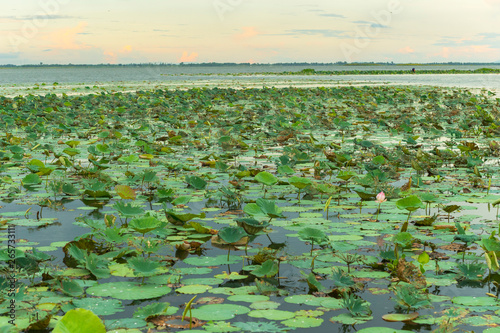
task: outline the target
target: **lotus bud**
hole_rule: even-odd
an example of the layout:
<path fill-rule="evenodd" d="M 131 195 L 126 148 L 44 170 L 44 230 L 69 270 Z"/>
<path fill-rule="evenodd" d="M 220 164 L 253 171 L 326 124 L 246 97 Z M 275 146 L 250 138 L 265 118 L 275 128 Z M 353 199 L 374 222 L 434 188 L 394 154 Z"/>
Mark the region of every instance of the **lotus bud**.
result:
<path fill-rule="evenodd" d="M 385 196 L 385 194 L 382 190 L 382 192 L 378 193 L 376 197 L 376 202 L 378 202 L 380 204 L 386 201 L 387 200 Z"/>

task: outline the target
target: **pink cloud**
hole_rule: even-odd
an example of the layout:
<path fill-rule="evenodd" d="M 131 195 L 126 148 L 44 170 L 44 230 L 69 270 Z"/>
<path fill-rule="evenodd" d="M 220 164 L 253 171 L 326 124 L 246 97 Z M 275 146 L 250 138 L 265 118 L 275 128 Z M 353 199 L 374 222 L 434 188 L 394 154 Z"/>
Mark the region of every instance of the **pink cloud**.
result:
<path fill-rule="evenodd" d="M 117 57 L 116 53 L 115 53 L 111 51 L 106 51 L 103 53 L 105 57 L 105 60 L 107 63 L 114 64 L 117 62 Z"/>
<path fill-rule="evenodd" d="M 52 43 L 51 47 L 57 49 L 75 50 L 86 49 L 91 48 L 91 46 L 80 42 L 77 42 L 76 38 L 78 34 L 84 32 L 84 31 L 88 24 L 87 22 L 81 22 L 74 27 L 57 30 L 48 36 L 48 38 Z"/>
<path fill-rule="evenodd" d="M 260 33 L 252 26 L 248 27 L 242 27 L 243 32 L 238 34 L 234 35 L 235 39 L 240 40 L 242 40 L 250 38 L 258 35 Z"/>
<path fill-rule="evenodd" d="M 440 56 L 444 58 L 450 58 L 451 55 L 455 59 L 459 58 L 464 59 L 475 59 L 479 54 L 483 59 L 485 56 L 491 60 L 496 60 L 500 56 L 500 52 L 497 48 L 493 48 L 489 45 L 470 45 L 472 46 L 454 47 L 443 47 L 440 52 L 434 55 Z"/>
<path fill-rule="evenodd" d="M 182 55 L 178 60 L 180 62 L 191 62 L 195 61 L 198 57 L 198 53 L 194 52 L 193 52 L 190 54 L 189 55 L 187 51 L 184 51 Z"/>
<path fill-rule="evenodd" d="M 413 50 L 415 49 L 413 49 L 408 46 L 405 47 L 400 49 L 399 48 L 398 52 L 404 54 L 408 54 L 416 52 Z"/>

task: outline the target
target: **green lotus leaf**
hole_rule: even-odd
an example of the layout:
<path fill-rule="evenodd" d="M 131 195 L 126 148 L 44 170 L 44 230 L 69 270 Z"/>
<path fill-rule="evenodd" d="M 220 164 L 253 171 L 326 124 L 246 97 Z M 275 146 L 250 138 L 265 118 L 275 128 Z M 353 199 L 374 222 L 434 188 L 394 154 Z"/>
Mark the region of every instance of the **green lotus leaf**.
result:
<path fill-rule="evenodd" d="M 206 277 L 208 278 L 183 278 L 181 282 L 182 284 L 187 285 L 201 284 L 206 285 L 218 285 L 224 283 L 224 280 L 219 278 L 210 278 Z"/>
<path fill-rule="evenodd" d="M 341 171 L 336 177 L 345 181 L 347 181 L 353 177 L 357 176 L 356 175 L 356 173 L 352 171 Z"/>
<path fill-rule="evenodd" d="M 356 332 L 359 333 L 410 333 L 414 331 L 402 330 L 392 328 L 380 327 L 369 327 L 367 328 L 363 328 Z"/>
<path fill-rule="evenodd" d="M 156 229 L 160 226 L 161 222 L 156 218 L 152 216 L 144 216 L 146 217 L 135 218 L 130 221 L 129 226 L 131 228 L 138 232 L 142 233 L 144 234 L 148 232 Z"/>
<path fill-rule="evenodd" d="M 435 195 L 431 193 L 427 192 L 423 192 L 418 194 L 420 198 L 423 202 L 431 203 L 432 202 L 436 202 L 438 199 L 439 198 Z"/>
<path fill-rule="evenodd" d="M 261 171 L 263 172 L 259 172 L 255 177 L 255 181 L 256 180 L 261 183 L 268 186 L 272 186 L 276 184 L 278 182 L 278 178 L 275 177 L 275 176 L 268 172 L 265 171 Z"/>
<path fill-rule="evenodd" d="M 75 281 L 62 281 L 61 283 L 62 291 L 66 294 L 70 296 L 75 297 L 82 295 L 84 291 L 82 287 Z"/>
<path fill-rule="evenodd" d="M 176 206 L 179 205 L 186 205 L 190 201 L 192 197 L 187 195 L 185 196 L 180 196 L 176 198 L 176 199 L 172 201 L 172 205 Z"/>
<path fill-rule="evenodd" d="M 106 333 L 106 329 L 101 319 L 89 310 L 79 308 L 68 311 L 57 323 L 53 331 L 51 332 L 58 333 L 86 333 L 90 332 L 97 333 Z"/>
<path fill-rule="evenodd" d="M 411 321 L 417 318 L 418 318 L 419 314 L 420 313 L 414 312 L 413 313 L 403 314 L 396 313 L 386 314 L 381 317 L 386 321 L 393 322 L 400 322 Z"/>
<path fill-rule="evenodd" d="M 284 299 L 285 302 L 295 304 L 302 304 L 312 306 L 320 306 L 325 299 L 311 295 L 292 295 L 294 296 L 289 296 Z"/>
<path fill-rule="evenodd" d="M 114 299 L 92 298 L 82 298 L 80 299 L 73 299 L 72 302 L 75 307 L 80 308 L 86 309 L 91 311 L 95 314 L 99 316 L 111 315 L 125 311 L 121 301 Z"/>
<path fill-rule="evenodd" d="M 182 214 L 170 209 L 165 209 L 165 214 L 169 222 L 175 225 L 184 225 L 186 222 L 198 217 L 199 218 L 205 218 L 207 214 L 203 213 L 199 214 L 186 213 Z"/>
<path fill-rule="evenodd" d="M 250 203 L 246 205 L 245 206 L 243 210 L 246 214 L 254 216 L 263 215 L 265 216 L 265 214 L 261 209 L 256 203 Z"/>
<path fill-rule="evenodd" d="M 114 330 L 126 328 L 126 329 L 141 328 L 145 327 L 148 323 L 144 320 L 139 318 L 122 318 L 120 319 L 110 319 L 106 320 L 106 328 L 109 330 Z"/>
<path fill-rule="evenodd" d="M 42 183 L 42 179 L 36 174 L 27 174 L 22 180 L 22 184 L 25 185 L 37 185 Z"/>
<path fill-rule="evenodd" d="M 138 161 L 139 161 L 139 157 L 135 155 L 130 155 L 128 156 L 123 156 L 118 159 L 118 161 L 130 164 L 130 163 L 134 163 Z"/>
<path fill-rule="evenodd" d="M 261 198 L 260 198 L 256 200 L 256 203 L 264 214 L 266 214 L 270 217 L 275 218 L 285 218 L 282 214 L 282 210 L 276 205 L 274 201 Z"/>
<path fill-rule="evenodd" d="M 204 331 L 201 331 L 204 333 L 209 332 L 218 333 L 237 332 L 241 330 L 240 328 L 232 326 L 232 323 L 227 322 L 223 321 L 219 321 L 213 322 L 211 321 L 203 325 Z M 192 332 L 190 329 L 188 332 Z"/>
<path fill-rule="evenodd" d="M 302 177 L 298 177 L 294 176 L 288 179 L 288 182 L 295 187 L 299 189 L 303 189 L 308 186 L 312 184 L 312 182 L 310 179 Z"/>
<path fill-rule="evenodd" d="M 187 285 L 176 289 L 176 292 L 184 294 L 201 294 L 213 288 L 211 286 L 207 285 L 194 284 L 192 285 Z"/>
<path fill-rule="evenodd" d="M 69 183 L 64 183 L 62 187 L 62 192 L 68 195 L 76 196 L 80 195 L 80 194 L 79 190 L 75 188 L 73 184 Z"/>
<path fill-rule="evenodd" d="M 224 265 L 228 264 L 241 263 L 241 258 L 238 256 L 229 256 L 229 260 L 227 259 L 227 255 L 218 255 L 220 256 L 212 257 L 207 257 L 209 256 L 201 257 L 192 257 L 185 259 L 184 260 L 185 263 L 190 265 L 197 266 L 208 266 L 206 267 L 213 266 Z"/>
<path fill-rule="evenodd" d="M 373 317 L 354 317 L 350 314 L 348 313 L 344 313 L 337 316 L 330 318 L 330 321 L 335 323 L 339 323 L 347 325 L 351 325 L 362 324 L 367 322 L 373 319 Z"/>
<path fill-rule="evenodd" d="M 63 154 L 64 153 L 70 156 L 70 157 L 75 156 L 81 153 L 82 152 L 78 149 L 74 148 L 66 148 L 63 150 Z"/>
<path fill-rule="evenodd" d="M 234 296 L 230 296 L 226 299 L 229 301 L 236 302 L 246 302 L 250 303 L 259 302 L 264 302 L 269 300 L 269 296 L 259 295 L 232 295 Z"/>
<path fill-rule="evenodd" d="M 280 305 L 281 304 L 273 301 L 257 301 L 259 302 L 255 302 L 250 305 L 250 308 L 257 310 L 275 309 L 279 307 Z"/>
<path fill-rule="evenodd" d="M 232 325 L 238 327 L 244 331 L 253 332 L 278 333 L 285 332 L 287 332 L 291 329 L 287 327 L 282 328 L 278 326 L 276 323 L 272 322 L 237 322 Z"/>
<path fill-rule="evenodd" d="M 150 317 L 158 315 L 171 315 L 177 312 L 179 308 L 170 306 L 170 303 L 165 302 L 161 303 L 155 303 L 149 304 L 143 307 L 138 307 L 136 311 L 134 312 L 133 317 L 136 318 L 140 318 L 145 320 Z"/>
<path fill-rule="evenodd" d="M 270 309 L 266 310 L 253 310 L 248 313 L 248 316 L 258 318 L 262 318 L 270 320 L 284 320 L 292 318 L 295 316 L 295 313 L 288 311 L 279 310 L 273 309 Z"/>
<path fill-rule="evenodd" d="M 122 216 L 127 217 L 132 217 L 143 214 L 145 212 L 142 208 L 134 206 L 128 203 L 124 203 L 119 201 L 113 205 L 113 208 L 117 210 Z"/>
<path fill-rule="evenodd" d="M 277 169 L 277 173 L 282 174 L 288 174 L 286 175 L 294 174 L 295 172 L 290 166 L 286 165 L 280 165 Z"/>
<path fill-rule="evenodd" d="M 452 298 L 452 302 L 456 304 L 467 306 L 493 306 L 498 305 L 498 303 L 496 299 L 489 297 L 483 297 L 477 296 L 479 297 L 471 296 L 460 296 Z"/>
<path fill-rule="evenodd" d="M 304 316 L 297 316 L 297 317 L 282 321 L 281 323 L 289 327 L 300 328 L 306 328 L 319 327 L 323 323 L 323 319 Z"/>
<path fill-rule="evenodd" d="M 219 237 L 225 242 L 231 244 L 231 243 L 235 243 L 239 241 L 244 237 L 248 235 L 247 234 L 243 228 L 239 227 L 225 227 L 221 229 L 220 229 L 218 233 L 218 237 Z"/>
<path fill-rule="evenodd" d="M 265 221 L 261 222 L 255 219 L 251 218 L 238 218 L 240 219 L 236 219 L 237 224 L 245 230 L 248 234 L 252 235 L 256 234 L 262 230 L 266 227 L 269 226 L 269 223 Z"/>
<path fill-rule="evenodd" d="M 309 241 L 313 242 L 317 244 L 321 244 L 327 242 L 328 242 L 328 238 L 324 231 L 318 229 L 307 227 L 302 229 L 298 232 L 298 234 L 300 239 L 304 241 Z"/>
<path fill-rule="evenodd" d="M 188 184 L 190 186 L 198 190 L 202 190 L 205 189 L 208 183 L 204 180 L 201 178 L 197 176 L 187 176 L 186 175 L 185 180 Z"/>
<path fill-rule="evenodd" d="M 208 304 L 192 310 L 192 316 L 197 319 L 209 321 L 224 320 L 229 320 L 235 317 L 236 315 L 249 313 L 250 309 L 244 306 L 233 304 Z"/>
<path fill-rule="evenodd" d="M 425 208 L 425 207 L 419 197 L 415 195 L 412 195 L 398 200 L 397 199 L 396 204 L 397 208 L 402 210 L 405 209 L 409 211 L 414 211 L 420 208 Z"/>
<path fill-rule="evenodd" d="M 406 232 L 401 232 L 396 234 L 395 234 L 392 239 L 393 242 L 404 247 L 411 245 L 412 239 L 413 241 L 413 237 L 410 233 Z"/>
<path fill-rule="evenodd" d="M 252 271 L 252 274 L 258 277 L 272 277 L 276 275 L 278 273 L 279 269 L 279 265 L 273 260 L 269 259 L 269 260 L 265 261 L 261 266 L 256 269 Z"/>
<path fill-rule="evenodd" d="M 156 298 L 163 296 L 171 292 L 171 288 L 153 284 L 143 284 L 131 282 L 111 282 L 107 283 L 101 284 L 88 288 L 86 291 L 87 295 L 106 297 L 111 297 L 126 300 L 136 300 Z"/>
<path fill-rule="evenodd" d="M 128 265 L 134 270 L 134 274 L 140 276 L 149 276 L 154 275 L 158 272 L 157 269 L 161 266 L 159 262 L 155 262 L 155 261 L 140 257 L 133 257 L 135 258 L 130 258 L 128 261 Z"/>

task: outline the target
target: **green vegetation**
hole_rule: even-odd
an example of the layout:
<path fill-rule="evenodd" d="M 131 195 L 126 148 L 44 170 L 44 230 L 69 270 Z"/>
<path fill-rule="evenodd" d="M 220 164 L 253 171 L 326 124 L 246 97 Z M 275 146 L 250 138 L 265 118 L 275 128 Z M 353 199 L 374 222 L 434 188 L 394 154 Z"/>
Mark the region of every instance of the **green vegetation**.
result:
<path fill-rule="evenodd" d="M 245 331 L 284 332 L 294 328 L 345 329 L 362 324 L 376 326 L 373 332 L 406 331 L 403 321 L 412 320 L 412 330 L 482 329 L 500 323 L 499 301 L 500 233 L 497 209 L 499 203 L 500 101 L 486 92 L 477 95 L 455 88 L 378 86 L 299 89 L 295 88 L 154 90 L 131 93 L 101 93 L 78 96 L 48 94 L 0 98 L 0 226 L 4 242 L 0 252 L 0 330 L 9 325 L 9 259 L 17 262 L 16 325 L 11 331 L 66 331 L 82 321 L 95 332 L 125 329 L 129 332 L 154 330 L 158 327 L 189 328 L 215 332 Z M 15 252 L 7 246 L 9 231 L 16 226 Z M 76 227 L 67 234 L 59 231 L 73 223 Z M 456 297 L 457 286 L 467 295 Z M 380 327 L 383 314 L 388 327 Z M 302 304 L 292 312 L 290 304 Z"/>

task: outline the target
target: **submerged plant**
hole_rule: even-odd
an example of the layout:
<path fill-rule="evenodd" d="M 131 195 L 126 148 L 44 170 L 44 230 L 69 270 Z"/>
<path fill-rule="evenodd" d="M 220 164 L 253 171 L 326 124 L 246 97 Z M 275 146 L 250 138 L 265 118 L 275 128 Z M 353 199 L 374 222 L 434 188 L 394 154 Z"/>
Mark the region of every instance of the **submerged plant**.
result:
<path fill-rule="evenodd" d="M 370 303 L 362 299 L 357 297 L 353 294 L 343 293 L 342 304 L 345 309 L 346 308 L 353 317 L 367 317 L 371 316 L 372 312 L 370 308 Z"/>
<path fill-rule="evenodd" d="M 417 310 L 421 308 L 431 307 L 431 302 L 428 294 L 424 293 L 422 290 L 417 288 L 411 284 L 403 283 L 395 286 L 391 288 L 394 294 L 394 297 L 392 297 L 396 302 L 398 306 L 407 310 L 407 313 L 410 313 L 410 310 Z"/>

